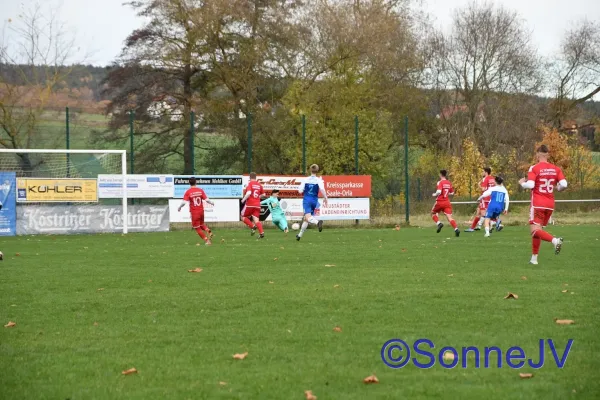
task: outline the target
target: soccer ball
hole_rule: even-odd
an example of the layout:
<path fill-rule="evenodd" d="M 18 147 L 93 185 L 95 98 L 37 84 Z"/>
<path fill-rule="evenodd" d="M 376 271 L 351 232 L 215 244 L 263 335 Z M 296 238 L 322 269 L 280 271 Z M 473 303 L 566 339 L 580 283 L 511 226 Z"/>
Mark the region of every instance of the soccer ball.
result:
<path fill-rule="evenodd" d="M 294 230 L 298 230 L 300 229 L 300 225 L 297 223 L 293 223 L 292 225 L 292 229 Z"/>

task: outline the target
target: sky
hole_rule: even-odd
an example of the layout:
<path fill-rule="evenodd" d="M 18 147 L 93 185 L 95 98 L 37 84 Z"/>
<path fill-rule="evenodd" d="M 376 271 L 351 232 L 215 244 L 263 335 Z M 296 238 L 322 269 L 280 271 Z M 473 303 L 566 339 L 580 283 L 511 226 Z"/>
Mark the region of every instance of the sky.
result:
<path fill-rule="evenodd" d="M 118 56 L 128 34 L 142 25 L 142 21 L 131 8 L 122 4 L 125 0 L 36 0 L 46 7 L 58 4 L 60 12 L 59 17 L 73 34 L 81 55 L 85 55 L 86 64 L 101 65 L 108 65 Z M 526 22 L 526 26 L 532 31 L 534 44 L 539 48 L 542 55 L 550 56 L 558 49 L 563 34 L 570 25 L 583 18 L 600 21 L 600 0 L 492 0 L 493 3 L 517 11 Z M 453 11 L 467 4 L 472 0 L 418 0 L 420 8 L 430 14 L 437 28 L 448 29 Z M 23 6 L 27 7 L 35 4 L 35 0 L 0 0 L 0 28 L 6 41 L 8 19 L 16 20 Z"/>

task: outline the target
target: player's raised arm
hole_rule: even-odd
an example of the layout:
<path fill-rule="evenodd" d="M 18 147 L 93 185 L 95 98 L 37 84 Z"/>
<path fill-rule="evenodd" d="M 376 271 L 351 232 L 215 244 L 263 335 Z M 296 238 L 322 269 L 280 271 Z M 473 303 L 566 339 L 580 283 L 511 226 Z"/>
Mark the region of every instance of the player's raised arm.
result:
<path fill-rule="evenodd" d="M 324 182 L 322 178 L 319 180 L 318 187 L 319 185 L 319 190 L 321 193 L 324 199 L 323 202 L 326 206 L 328 202 L 328 199 L 325 187 L 324 186 Z"/>
<path fill-rule="evenodd" d="M 561 169 L 559 169 L 557 179 L 558 177 L 558 182 L 556 187 L 557 191 L 561 191 L 565 190 L 568 186 L 567 180 L 566 180 L 564 175 Z"/>
<path fill-rule="evenodd" d="M 518 181 L 523 189 L 533 189 L 535 186 L 535 181 L 537 176 L 537 172 L 534 170 L 534 166 L 531 166 L 528 172 L 528 174 L 527 178 L 523 178 Z"/>
<path fill-rule="evenodd" d="M 242 203 L 245 203 L 247 199 L 251 196 L 252 192 L 251 188 L 250 187 L 249 185 L 248 187 L 245 195 L 242 199 Z"/>
<path fill-rule="evenodd" d="M 183 207 L 187 204 L 188 204 L 189 200 L 190 200 L 189 193 L 187 190 L 184 194 L 182 201 L 182 202 L 178 208 L 178 212 L 180 212 Z"/>
<path fill-rule="evenodd" d="M 485 190 L 483 193 L 477 200 L 478 201 L 482 200 L 483 198 L 491 196 L 492 191 L 490 187 L 489 189 Z"/>

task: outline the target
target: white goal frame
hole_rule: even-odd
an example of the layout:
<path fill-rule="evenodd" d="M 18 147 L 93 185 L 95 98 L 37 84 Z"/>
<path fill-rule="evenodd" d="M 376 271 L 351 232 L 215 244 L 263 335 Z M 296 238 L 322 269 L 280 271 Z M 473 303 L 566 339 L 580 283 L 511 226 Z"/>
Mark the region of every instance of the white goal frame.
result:
<path fill-rule="evenodd" d="M 123 229 L 122 234 L 128 234 L 128 215 L 127 192 L 127 150 L 90 150 L 68 149 L 12 149 L 0 148 L 0 153 L 11 153 L 16 154 L 27 153 L 50 154 L 50 153 L 57 154 L 121 154 L 121 166 L 123 197 L 122 196 Z"/>

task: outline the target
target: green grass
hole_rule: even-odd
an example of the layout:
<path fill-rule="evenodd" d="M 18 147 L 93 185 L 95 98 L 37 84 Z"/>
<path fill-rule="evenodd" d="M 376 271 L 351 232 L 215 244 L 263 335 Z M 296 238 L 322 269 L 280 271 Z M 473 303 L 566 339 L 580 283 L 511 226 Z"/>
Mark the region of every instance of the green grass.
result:
<path fill-rule="evenodd" d="M 17 327 L 0 329 L 0 398 L 23 399 L 302 399 L 307 389 L 322 399 L 597 399 L 600 395 L 600 372 L 599 227 L 591 226 L 550 227 L 551 232 L 567 238 L 561 256 L 554 256 L 551 245 L 543 243 L 538 266 L 527 265 L 531 247 L 526 227 L 509 227 L 487 240 L 479 233 L 454 238 L 447 227 L 438 236 L 433 229 L 343 230 L 308 231 L 301 242 L 270 229 L 265 240 L 258 242 L 239 229 L 219 231 L 213 247 L 195 246 L 198 237 L 191 231 L 149 234 L 2 238 L 5 260 L 0 263 L 0 322 L 16 321 Z M 424 371 L 410 365 L 396 371 L 385 366 L 379 357 L 382 344 L 390 338 L 401 338 L 408 342 L 427 337 L 438 346 L 499 346 L 505 351 L 511 346 L 522 346 L 537 361 L 538 339 L 554 339 L 561 354 L 569 337 L 575 342 L 564 369 L 557 369 L 547 349 L 545 366 L 541 369 L 475 368 L 471 357 L 468 368 L 443 369 L 439 364 Z M 362 379 L 373 373 L 380 379 L 379 385 L 364 385 Z M 575 319 L 575 325 L 558 326 L 553 318 Z M 250 352 L 246 360 L 232 360 L 233 353 Z M 134 366 L 140 373 L 124 377 L 120 372 Z M 534 372 L 533 379 L 521 380 L 518 372 Z M 509 290 L 519 295 L 518 300 L 503 300 Z M 187 273 L 187 269 L 202 267 L 202 273 Z"/>

